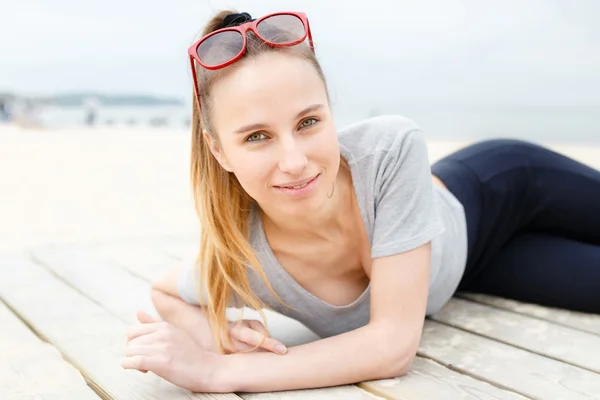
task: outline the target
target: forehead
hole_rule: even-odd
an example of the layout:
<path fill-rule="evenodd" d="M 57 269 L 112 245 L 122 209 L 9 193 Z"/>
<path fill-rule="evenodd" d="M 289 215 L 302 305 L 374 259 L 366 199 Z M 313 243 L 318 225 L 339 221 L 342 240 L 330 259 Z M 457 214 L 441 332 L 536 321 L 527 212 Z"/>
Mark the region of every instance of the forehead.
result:
<path fill-rule="evenodd" d="M 271 51 L 254 59 L 246 60 L 216 82 L 212 89 L 212 97 L 213 103 L 212 116 L 215 128 L 220 132 L 232 131 L 243 125 L 251 123 L 276 123 L 285 119 L 292 119 L 301 110 L 312 104 L 327 104 L 327 97 L 325 85 L 314 66 L 307 60 Z"/>

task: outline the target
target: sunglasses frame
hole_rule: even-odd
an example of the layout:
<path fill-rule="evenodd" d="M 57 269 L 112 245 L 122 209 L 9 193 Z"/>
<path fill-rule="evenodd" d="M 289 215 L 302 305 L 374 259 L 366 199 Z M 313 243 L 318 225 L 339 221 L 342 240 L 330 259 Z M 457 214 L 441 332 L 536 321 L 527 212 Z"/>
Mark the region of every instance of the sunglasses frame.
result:
<path fill-rule="evenodd" d="M 308 37 L 309 45 L 313 53 L 315 53 L 313 40 L 308 19 L 305 13 L 288 11 L 289 12 L 278 12 L 269 14 L 264 16 L 259 19 L 236 26 L 228 27 L 217 30 L 206 35 L 197 41 L 189 47 L 188 52 L 192 73 L 195 95 L 198 107 L 201 109 L 200 102 L 200 96 L 198 92 L 198 88 L 196 72 L 196 62 L 203 68 L 210 70 L 216 70 L 224 68 L 232 64 L 241 58 L 246 51 L 247 39 L 246 33 L 251 30 L 257 37 L 268 45 L 274 47 L 290 47 L 301 43 Z M 203 63 L 197 53 L 198 48 L 204 41 L 213 36 L 226 31 L 232 31 L 241 33 L 243 41 L 242 47 L 239 53 L 228 61 L 218 65 L 207 65 Z M 257 27 L 263 21 L 269 18 L 284 15 L 289 15 L 299 18 L 304 27 L 304 33 L 301 38 L 295 41 L 287 43 L 276 43 L 266 40 L 258 31 Z"/>

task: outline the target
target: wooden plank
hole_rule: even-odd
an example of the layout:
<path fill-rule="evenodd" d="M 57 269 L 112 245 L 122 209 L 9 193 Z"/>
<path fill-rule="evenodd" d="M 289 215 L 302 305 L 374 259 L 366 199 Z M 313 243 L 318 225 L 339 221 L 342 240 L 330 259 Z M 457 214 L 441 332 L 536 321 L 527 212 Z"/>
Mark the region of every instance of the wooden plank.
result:
<path fill-rule="evenodd" d="M 194 242 L 190 242 L 180 243 L 168 242 L 164 243 L 162 247 L 165 252 L 174 256 L 182 259 L 190 257 L 196 256 L 197 252 L 199 248 L 199 243 Z"/>
<path fill-rule="evenodd" d="M 93 246 L 85 246 L 85 250 L 104 260 L 108 260 L 115 261 L 134 274 L 141 277 L 150 282 L 158 278 L 171 268 L 181 263 L 181 258 L 174 255 L 170 254 L 163 249 L 160 243 L 142 243 L 137 242 L 133 243 L 108 244 Z"/>
<path fill-rule="evenodd" d="M 153 243 L 145 245 L 139 243 L 135 246 L 124 243 L 89 247 L 85 246 L 71 247 L 68 252 L 62 247 L 37 248 L 33 253 L 38 260 L 50 266 L 55 273 L 78 287 L 93 298 L 97 303 L 111 305 L 111 313 L 133 317 L 140 304 L 137 298 L 146 296 L 146 289 L 142 285 L 125 282 L 136 278 L 122 269 L 133 268 L 142 276 L 152 275 L 160 268 L 171 268 L 170 261 L 162 263 L 160 267 L 152 264 L 162 257 L 162 247 Z M 413 399 L 418 393 L 423 392 L 422 399 L 457 398 L 474 399 L 469 393 L 478 393 L 487 390 L 488 398 L 507 399 L 522 398 L 515 395 L 428 361 L 419 360 L 409 378 L 403 377 L 398 379 L 398 385 L 392 385 L 393 379 L 381 384 L 377 381 L 361 384 L 361 388 L 376 394 L 382 394 L 387 398 Z M 309 340 L 301 330 L 301 325 L 290 325 L 288 321 L 282 322 L 281 317 L 267 312 L 271 334 L 289 345 L 293 345 L 317 339 L 313 337 Z M 365 395 L 362 391 L 342 386 L 322 392 L 318 390 L 282 392 L 283 398 L 296 399 L 301 396 L 329 398 L 348 398 Z M 118 303 L 107 301 L 109 296 L 115 296 L 119 289 L 111 290 L 107 295 L 87 285 L 109 287 L 112 281 L 122 281 L 121 287 L 129 289 L 128 295 L 118 296 L 122 301 Z M 80 280 L 71 261 L 74 259 L 101 272 L 93 275 L 91 279 Z M 243 398 L 273 398 L 264 393 L 259 397 L 255 394 L 240 394 Z M 246 318 L 258 318 L 257 313 L 251 310 L 244 310 Z M 443 392 L 449 395 L 440 397 Z"/>
<path fill-rule="evenodd" d="M 386 398 L 390 398 L 402 400 L 428 400 L 451 399 L 474 400 L 522 400 L 527 398 L 518 394 L 498 388 L 490 384 L 459 373 L 451 370 L 433 361 L 417 357 L 406 377 L 399 378 L 364 382 L 359 387 Z"/>
<path fill-rule="evenodd" d="M 149 283 L 145 278 L 129 273 L 127 269 L 115 262 L 94 254 L 86 245 L 62 246 L 44 245 L 30 250 L 29 254 L 32 260 L 50 270 L 62 280 L 88 298 L 122 321 L 128 323 L 138 323 L 136 316 L 137 310 L 145 310 L 151 313 L 156 313 L 151 300 Z"/>
<path fill-rule="evenodd" d="M 188 257 L 192 254 L 189 250 L 186 255 L 180 251 L 175 251 L 170 248 L 168 242 L 153 241 L 149 242 L 137 242 L 135 243 L 123 242 L 115 244 L 106 244 L 87 246 L 81 245 L 81 251 L 86 251 L 90 255 L 119 263 L 125 268 L 143 277 L 150 282 L 164 274 L 171 268 L 182 263 L 184 257 Z"/>
<path fill-rule="evenodd" d="M 107 310 L 111 315 L 118 316 L 126 322 L 133 324 L 137 323 L 136 313 L 139 309 L 155 312 L 149 296 L 150 290 L 150 283 L 136 276 L 132 275 L 119 264 L 108 259 L 98 258 L 96 254 L 85 246 L 75 246 L 66 248 L 62 246 L 41 246 L 30 251 L 33 258 L 44 265 L 62 280 L 71 286 L 75 287 L 97 305 Z M 290 399 L 302 399 L 313 398 L 316 394 L 330 399 L 348 399 L 349 393 L 354 392 L 353 398 L 360 399 L 366 398 L 364 391 L 353 385 L 312 390 L 307 392 L 301 391 L 290 391 L 286 396 Z M 246 394 L 240 396 L 246 398 Z"/>
<path fill-rule="evenodd" d="M 41 340 L 14 314 L 0 300 L 0 399 L 12 399 L 37 398 L 50 400 L 54 399 L 75 398 L 85 400 L 98 400 L 99 398 L 92 389 L 88 387 L 82 375 L 72 366 L 62 359 L 60 353 L 51 345 Z"/>
<path fill-rule="evenodd" d="M 597 399 L 600 392 L 600 375 L 587 370 L 551 359 L 471 333 L 434 321 L 427 319 L 418 354 L 436 361 L 459 372 L 468 374 L 476 378 L 535 399 L 566 399 L 575 400 L 584 399 L 588 400 Z"/>
<path fill-rule="evenodd" d="M 104 398 L 136 400 L 183 399 L 239 399 L 235 394 L 193 394 L 174 385 L 150 373 L 146 374 L 131 370 L 123 370 L 120 365 L 123 355 L 127 324 L 116 317 L 72 287 L 66 284 L 50 271 L 22 257 L 16 256 L 0 260 L 0 293 L 4 299 L 29 325 L 60 350 L 64 357 L 80 370 L 92 388 Z"/>
<path fill-rule="evenodd" d="M 562 309 L 546 307 L 530 303 L 524 303 L 499 297 L 481 294 L 462 292 L 457 296 L 484 304 L 526 315 L 571 327 L 583 331 L 595 334 L 600 335 L 600 315 L 591 314 L 566 310 Z"/>
<path fill-rule="evenodd" d="M 470 331 L 495 340 L 515 346 L 600 373 L 600 356 L 589 349 L 600 349 L 600 336 L 584 332 L 547 321 L 528 317 L 524 315 L 491 307 L 466 300 L 452 299 L 442 310 L 432 317 L 432 319 L 456 327 Z"/>

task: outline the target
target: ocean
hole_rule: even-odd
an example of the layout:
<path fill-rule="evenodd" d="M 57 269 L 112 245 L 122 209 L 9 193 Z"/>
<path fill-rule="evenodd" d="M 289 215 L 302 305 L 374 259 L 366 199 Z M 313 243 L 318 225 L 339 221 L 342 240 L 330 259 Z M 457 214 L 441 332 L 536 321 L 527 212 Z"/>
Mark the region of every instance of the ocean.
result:
<path fill-rule="evenodd" d="M 371 110 L 367 107 L 353 109 L 334 106 L 334 117 L 338 128 L 371 116 L 386 114 L 401 114 L 412 119 L 423 128 L 428 139 L 437 140 L 463 140 L 484 139 L 496 137 L 510 137 L 542 142 L 600 143 L 600 107 L 531 107 L 453 106 L 449 107 L 437 106 L 417 106 L 411 105 L 390 107 Z M 97 111 L 96 126 L 139 127 L 159 127 L 185 133 L 189 128 L 191 113 L 189 107 L 170 106 L 166 107 L 156 106 L 152 107 L 103 107 Z M 66 108 L 50 107 L 36 111 L 35 118 L 47 128 L 71 127 L 84 125 L 86 113 L 84 108 L 70 107 Z"/>

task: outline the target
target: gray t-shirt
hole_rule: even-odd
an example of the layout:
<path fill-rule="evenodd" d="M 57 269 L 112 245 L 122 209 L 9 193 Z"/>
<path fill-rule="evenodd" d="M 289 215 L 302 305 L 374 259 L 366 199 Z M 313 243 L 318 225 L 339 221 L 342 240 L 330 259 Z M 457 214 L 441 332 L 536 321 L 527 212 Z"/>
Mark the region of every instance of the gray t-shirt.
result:
<path fill-rule="evenodd" d="M 408 251 L 432 241 L 431 274 L 427 307 L 427 315 L 435 313 L 452 297 L 463 275 L 467 252 L 466 220 L 463 207 L 449 191 L 433 183 L 426 144 L 421 130 L 413 121 L 400 116 L 382 116 L 365 120 L 338 131 L 341 154 L 348 160 L 361 215 L 370 241 L 372 258 L 387 256 Z M 352 303 L 342 306 L 334 306 L 311 294 L 292 278 L 278 262 L 266 240 L 259 211 L 254 210 L 250 215 L 250 242 L 265 273 L 274 290 L 291 309 L 277 302 L 259 276 L 248 267 L 248 275 L 251 286 L 259 298 L 276 311 L 299 321 L 322 338 L 339 334 L 366 325 L 370 315 L 370 286 Z M 182 298 L 189 303 L 198 304 L 200 296 L 195 273 L 198 269 L 193 262 L 186 262 L 179 283 L 179 291 Z"/>

